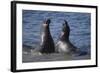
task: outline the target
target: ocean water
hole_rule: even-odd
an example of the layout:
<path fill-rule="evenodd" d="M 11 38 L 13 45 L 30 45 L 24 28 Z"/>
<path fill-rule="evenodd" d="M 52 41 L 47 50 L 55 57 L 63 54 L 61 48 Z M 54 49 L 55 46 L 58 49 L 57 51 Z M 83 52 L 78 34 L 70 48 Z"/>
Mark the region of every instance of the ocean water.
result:
<path fill-rule="evenodd" d="M 71 31 L 70 32 L 70 40 L 72 43 L 73 44 L 81 50 L 84 51 L 88 52 L 90 55 L 91 46 L 90 48 L 91 44 L 90 46 L 91 40 L 91 14 L 89 13 L 85 13 L 69 12 L 62 12 L 48 11 L 44 11 L 28 10 L 23 10 L 22 16 L 23 16 L 22 22 L 23 24 L 22 33 L 23 31 L 22 42 L 25 47 L 25 45 L 29 46 L 33 48 L 37 48 L 35 47 L 39 46 L 41 38 L 40 39 L 41 35 L 41 29 L 42 31 L 41 25 L 42 25 L 44 20 L 49 18 L 51 19 L 50 28 L 51 34 L 54 40 L 55 44 L 56 44 L 59 39 L 59 37 L 61 33 L 62 25 L 64 22 L 64 20 L 68 21 L 69 26 Z"/>

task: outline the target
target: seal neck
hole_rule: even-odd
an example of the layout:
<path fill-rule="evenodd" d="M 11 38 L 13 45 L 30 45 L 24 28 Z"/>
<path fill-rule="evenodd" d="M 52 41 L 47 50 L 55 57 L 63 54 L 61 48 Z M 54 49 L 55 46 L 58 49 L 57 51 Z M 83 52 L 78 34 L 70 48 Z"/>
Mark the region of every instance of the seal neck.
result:
<path fill-rule="evenodd" d="M 45 34 L 50 34 L 50 32 L 49 25 L 45 27 L 43 27 L 43 32 L 47 33 Z"/>
<path fill-rule="evenodd" d="M 66 20 L 65 23 L 63 25 L 61 34 L 61 38 L 60 39 L 64 41 L 69 41 L 70 30 L 70 26 L 69 28 L 68 24 Z"/>
<path fill-rule="evenodd" d="M 60 40 L 65 41 L 69 41 L 69 32 L 62 32 L 60 39 Z"/>

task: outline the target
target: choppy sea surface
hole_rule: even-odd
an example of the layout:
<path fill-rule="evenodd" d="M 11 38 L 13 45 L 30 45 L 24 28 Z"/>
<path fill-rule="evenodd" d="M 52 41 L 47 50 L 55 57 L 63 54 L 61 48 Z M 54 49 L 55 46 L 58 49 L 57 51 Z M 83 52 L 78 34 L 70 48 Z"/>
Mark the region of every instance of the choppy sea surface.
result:
<path fill-rule="evenodd" d="M 69 12 L 63 12 L 47 11 L 43 11 L 27 10 L 23 10 L 22 17 L 23 15 L 22 23 L 23 23 L 22 27 L 23 26 L 22 30 L 23 34 L 22 38 L 23 48 L 24 49 L 24 47 L 28 49 L 28 47 L 31 48 L 37 48 L 35 47 L 39 46 L 41 38 L 40 39 L 41 35 L 41 29 L 42 31 L 41 25 L 42 25 L 44 20 L 48 18 L 52 19 L 51 20 L 50 27 L 51 34 L 53 38 L 55 43 L 57 43 L 57 42 L 59 39 L 59 37 L 61 33 L 62 25 L 65 19 L 66 20 L 67 20 L 71 31 L 70 32 L 70 41 L 71 41 L 73 45 L 77 46 L 80 50 L 88 52 L 89 56 L 90 55 L 91 45 L 90 46 L 91 40 L 91 14 L 89 13 L 85 13 Z M 24 55 L 23 58 L 23 62 L 25 58 L 26 59 L 29 54 L 22 54 Z M 24 50 L 22 51 L 24 52 Z M 31 54 L 30 56 L 32 56 Z"/>

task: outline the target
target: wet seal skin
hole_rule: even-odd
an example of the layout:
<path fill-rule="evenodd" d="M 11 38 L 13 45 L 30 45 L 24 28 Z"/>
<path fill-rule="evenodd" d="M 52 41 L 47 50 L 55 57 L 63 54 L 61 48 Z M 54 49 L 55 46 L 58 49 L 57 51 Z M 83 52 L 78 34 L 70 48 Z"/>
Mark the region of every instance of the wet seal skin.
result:
<path fill-rule="evenodd" d="M 42 25 L 42 31 L 43 29 L 41 36 L 41 42 L 40 46 L 41 44 L 40 49 L 41 54 L 42 53 L 46 53 L 46 54 L 50 53 L 54 53 L 55 52 L 55 48 L 53 39 L 51 35 L 49 26 L 51 22 L 50 18 L 49 20 L 48 18 L 47 21 L 46 19 Z"/>
<path fill-rule="evenodd" d="M 70 33 L 70 28 L 67 21 L 65 19 L 64 22 L 62 26 L 61 36 L 60 36 L 59 40 L 56 45 L 56 52 L 60 53 L 64 53 L 71 54 L 79 51 L 79 49 L 71 43 L 69 39 Z"/>

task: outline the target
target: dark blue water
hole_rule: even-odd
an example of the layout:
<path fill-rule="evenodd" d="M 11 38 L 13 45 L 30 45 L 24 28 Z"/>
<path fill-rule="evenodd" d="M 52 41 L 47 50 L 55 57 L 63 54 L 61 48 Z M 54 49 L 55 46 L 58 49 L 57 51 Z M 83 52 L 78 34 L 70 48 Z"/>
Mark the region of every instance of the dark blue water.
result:
<path fill-rule="evenodd" d="M 24 45 L 26 45 L 31 46 L 35 48 L 35 47 L 39 46 L 40 42 L 41 30 L 41 25 L 42 25 L 44 20 L 48 18 L 50 18 L 51 19 L 50 28 L 51 33 L 53 38 L 55 42 L 56 43 L 59 39 L 59 37 L 61 33 L 62 25 L 64 21 L 62 20 L 67 20 L 69 24 L 71 30 L 70 35 L 70 41 L 76 46 L 82 50 L 90 52 L 90 48 L 91 44 L 90 46 L 91 35 L 90 37 L 91 33 L 91 21 L 90 23 L 91 18 L 91 14 L 89 13 L 84 13 L 68 12 L 61 12 L 45 11 L 41 11 L 27 10 L 23 10 L 23 22 L 22 20 L 23 26 L 23 30 L 22 28 L 23 34 L 23 40 L 22 40 Z"/>

